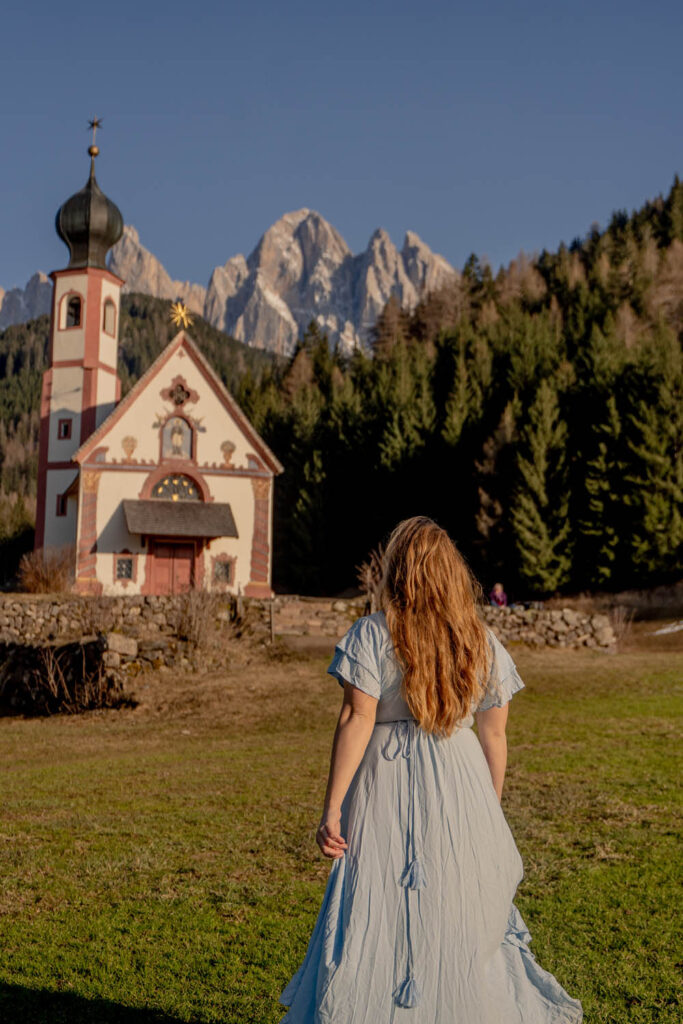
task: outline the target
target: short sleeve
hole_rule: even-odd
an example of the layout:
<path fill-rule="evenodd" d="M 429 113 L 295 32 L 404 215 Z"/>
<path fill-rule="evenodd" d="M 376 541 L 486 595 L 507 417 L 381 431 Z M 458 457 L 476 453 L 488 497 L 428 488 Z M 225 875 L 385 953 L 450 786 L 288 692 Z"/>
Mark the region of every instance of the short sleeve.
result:
<path fill-rule="evenodd" d="M 487 630 L 491 649 L 491 665 L 484 695 L 477 708 L 478 712 L 494 707 L 502 707 L 510 701 L 513 695 L 524 687 L 524 683 L 520 677 L 513 659 L 492 631 Z"/>
<path fill-rule="evenodd" d="M 347 632 L 336 645 L 334 655 L 327 672 L 336 678 L 341 686 L 346 681 L 370 696 L 379 699 L 381 694 L 381 656 L 382 636 L 377 624 L 370 615 L 356 620 Z"/>

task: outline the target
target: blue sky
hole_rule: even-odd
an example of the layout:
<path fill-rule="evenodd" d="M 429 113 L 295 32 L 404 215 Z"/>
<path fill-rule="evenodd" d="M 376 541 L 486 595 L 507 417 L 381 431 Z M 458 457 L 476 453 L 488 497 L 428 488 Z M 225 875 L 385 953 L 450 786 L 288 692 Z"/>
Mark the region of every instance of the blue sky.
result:
<path fill-rule="evenodd" d="M 385 0 L 338 3 L 288 2 L 96 2 L 4 0 L 0 73 L 0 286 L 22 285 L 34 270 L 64 266 L 66 251 L 53 232 L 54 213 L 63 200 L 83 185 L 87 176 L 88 117 L 104 117 L 97 180 L 173 276 L 206 283 L 212 267 L 238 252 L 249 253 L 264 230 L 285 211 L 308 205 L 334 224 L 355 252 L 365 247 L 374 228 L 384 226 L 399 246 L 408 228 L 459 267 L 473 250 L 497 265 L 519 252 L 552 248 L 608 220 L 614 208 L 632 209 L 669 188 L 675 172 L 683 173 L 683 3 L 671 2 L 460 2 Z"/>

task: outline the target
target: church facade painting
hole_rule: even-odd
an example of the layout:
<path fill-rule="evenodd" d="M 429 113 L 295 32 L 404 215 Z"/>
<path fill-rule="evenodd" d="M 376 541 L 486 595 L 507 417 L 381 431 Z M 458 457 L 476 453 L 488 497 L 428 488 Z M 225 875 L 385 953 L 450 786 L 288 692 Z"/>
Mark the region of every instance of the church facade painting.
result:
<path fill-rule="evenodd" d="M 122 234 L 122 216 L 96 185 L 93 152 L 88 185 L 64 204 L 57 216 L 58 232 L 72 252 L 68 268 L 54 272 L 49 361 L 42 388 L 36 548 L 75 547 L 75 589 L 84 594 L 167 594 L 198 587 L 253 596 L 271 597 L 273 482 L 283 466 L 262 440 L 185 329 L 181 329 L 123 399 L 116 369 L 121 280 L 106 268 L 106 252 Z"/>

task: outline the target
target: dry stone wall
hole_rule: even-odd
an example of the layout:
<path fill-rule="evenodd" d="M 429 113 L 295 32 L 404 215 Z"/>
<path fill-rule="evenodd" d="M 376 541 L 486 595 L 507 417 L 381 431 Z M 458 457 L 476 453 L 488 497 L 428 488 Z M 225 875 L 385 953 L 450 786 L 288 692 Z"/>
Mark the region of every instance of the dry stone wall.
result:
<path fill-rule="evenodd" d="M 38 597 L 23 595 L 0 595 L 0 644 L 53 644 L 101 635 L 106 636 L 108 665 L 113 668 L 126 664 L 140 667 L 171 665 L 192 666 L 193 642 L 183 631 L 184 598 L 180 597 L 138 596 L 107 598 L 80 598 L 72 596 Z M 348 600 L 278 596 L 273 601 L 228 598 L 210 609 L 215 618 L 213 634 L 235 634 L 235 622 L 239 627 L 237 632 L 268 641 L 271 635 L 317 636 L 334 638 L 341 636 L 355 619 L 367 611 L 364 599 Z M 501 609 L 486 607 L 483 616 L 504 643 L 521 643 L 536 647 L 587 647 L 608 651 L 616 650 L 616 638 L 607 614 L 588 614 L 571 609 L 513 608 Z"/>

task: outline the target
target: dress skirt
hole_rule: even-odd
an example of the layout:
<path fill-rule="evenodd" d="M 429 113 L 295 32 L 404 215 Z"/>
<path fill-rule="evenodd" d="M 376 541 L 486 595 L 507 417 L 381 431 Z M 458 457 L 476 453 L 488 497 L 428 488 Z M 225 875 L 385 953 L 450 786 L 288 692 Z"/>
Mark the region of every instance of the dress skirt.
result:
<path fill-rule="evenodd" d="M 528 947 L 530 936 L 512 900 L 523 875 L 522 861 L 494 790 L 488 765 L 476 735 L 466 726 L 445 739 L 429 735 L 412 719 L 377 723 L 343 805 L 341 830 L 349 845 L 343 857 L 333 861 L 324 897 L 303 963 L 281 995 L 280 1002 L 290 1008 L 280 1024 L 516 1024 L 579 1024 L 583 1018 L 580 1002 L 570 997 L 551 974 L 541 969 Z"/>

